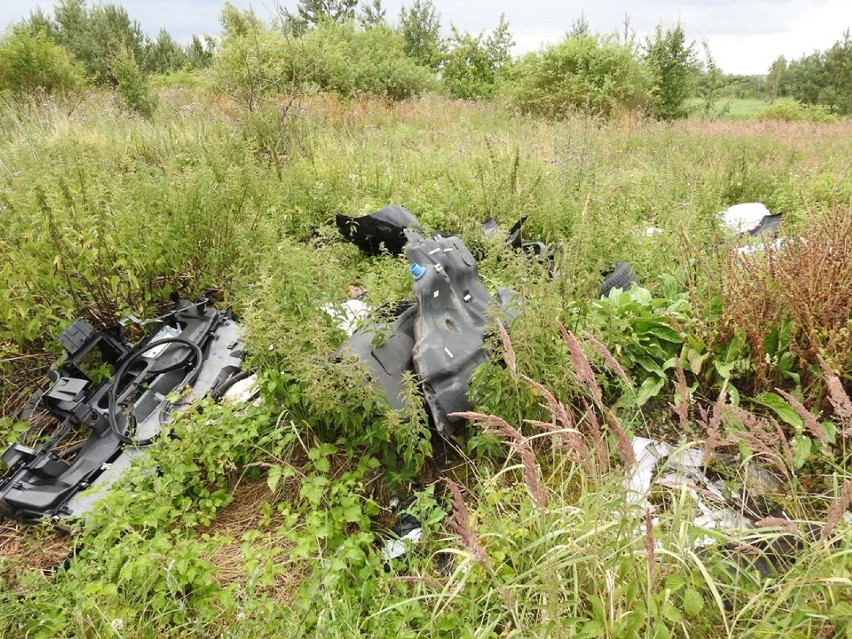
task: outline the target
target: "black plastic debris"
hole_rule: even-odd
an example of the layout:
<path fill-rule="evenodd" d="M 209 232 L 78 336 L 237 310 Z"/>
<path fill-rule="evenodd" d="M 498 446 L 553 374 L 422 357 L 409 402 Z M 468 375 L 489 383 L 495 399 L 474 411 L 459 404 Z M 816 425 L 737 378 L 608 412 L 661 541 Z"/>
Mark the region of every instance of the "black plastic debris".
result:
<path fill-rule="evenodd" d="M 522 233 L 522 228 L 529 216 L 525 214 L 515 223 L 509 231 L 506 237 L 506 241 L 511 247 L 517 251 L 522 251 L 541 260 L 553 258 L 548 254 L 547 246 L 542 241 L 524 241 Z M 481 227 L 482 231 L 486 238 L 491 239 L 497 236 L 499 232 L 499 227 L 497 221 L 492 217 L 485 221 Z"/>
<path fill-rule="evenodd" d="M 615 263 L 614 268 L 610 271 L 604 274 L 604 279 L 600 289 L 600 297 L 607 297 L 613 289 L 627 290 L 635 285 L 640 286 L 640 280 L 633 270 L 629 263 L 621 261 Z"/>
<path fill-rule="evenodd" d="M 403 379 L 406 373 L 413 372 L 421 390 L 433 427 L 443 436 L 451 436 L 462 420 L 450 417 L 452 413 L 470 410 L 474 407 L 468 398 L 472 371 L 488 358 L 484 344 L 485 332 L 494 310 L 508 320 L 517 315 L 520 300 L 512 290 L 500 289 L 493 300 L 480 281 L 476 259 L 458 237 L 422 237 L 416 218 L 400 207 L 388 207 L 382 211 L 399 208 L 410 216 L 409 227 L 403 231 L 413 284 L 414 302 L 399 302 L 390 320 L 378 318 L 367 322 L 350 337 L 336 354 L 353 354 L 367 365 L 373 381 L 383 392 L 391 407 L 398 410 L 404 408 Z"/>
<path fill-rule="evenodd" d="M 401 206 L 397 205 L 391 205 L 371 214 L 359 217 L 352 217 L 341 214 L 336 214 L 336 224 L 339 231 L 344 237 L 356 245 L 363 251 L 371 255 L 377 255 L 381 253 L 383 246 L 392 256 L 401 254 L 406 243 L 404 232 L 408 228 L 420 230 L 420 224 L 413 214 Z"/>
<path fill-rule="evenodd" d="M 414 279 L 413 289 L 417 306 L 417 314 L 414 326 L 415 345 L 413 351 L 414 368 L 420 381 L 425 401 L 437 431 L 444 436 L 451 435 L 462 420 L 449 416 L 453 413 L 473 409 L 468 397 L 470 376 L 475 368 L 487 359 L 484 343 L 485 328 L 488 323 L 491 298 L 479 279 L 477 263 L 465 245 L 457 237 L 429 239 L 424 238 L 414 231 L 407 231 L 408 243 L 406 253 Z"/>
<path fill-rule="evenodd" d="M 417 544 L 422 539 L 422 524 L 415 516 L 404 510 L 411 506 L 416 499 L 412 496 L 402 502 L 394 499 L 391 504 L 391 508 L 397 515 L 396 521 L 390 532 L 390 536 L 386 541 L 381 551 L 384 559 L 388 562 L 405 556 L 413 545 Z"/>
<path fill-rule="evenodd" d="M 765 215 L 760 221 L 757 226 L 748 231 L 749 235 L 753 237 L 765 234 L 776 234 L 779 232 L 781 223 L 783 218 L 783 214 L 776 214 L 774 215 Z"/>
<path fill-rule="evenodd" d="M 384 393 L 391 407 L 398 411 L 404 409 L 403 390 L 403 375 L 414 370 L 412 351 L 415 343 L 414 328 L 417 311 L 416 304 L 408 302 L 397 305 L 395 318 L 392 322 L 374 321 L 355 331 L 339 352 L 354 355 L 366 363 L 374 382 Z M 374 347 L 374 342 L 379 335 L 389 335 L 386 341 Z"/>
<path fill-rule="evenodd" d="M 239 375 L 244 353 L 239 326 L 225 313 L 212 307 L 205 298 L 196 302 L 178 300 L 173 311 L 160 319 L 164 320 L 134 347 L 122 338 L 119 327 L 97 331 L 85 321 L 77 320 L 57 338 L 67 353 L 49 372 L 51 388 L 35 393 L 21 417 L 30 420 L 44 410 L 60 424 L 53 437 L 35 448 L 14 444 L 1 457 L 10 470 L 0 482 L 0 513 L 25 521 L 35 521 L 48 516 L 66 517 L 83 515 L 122 474 L 145 445 L 150 444 L 175 413 L 203 395 L 217 396 Z M 99 382 L 85 369 L 94 357 L 98 370 L 109 369 L 109 378 Z"/>

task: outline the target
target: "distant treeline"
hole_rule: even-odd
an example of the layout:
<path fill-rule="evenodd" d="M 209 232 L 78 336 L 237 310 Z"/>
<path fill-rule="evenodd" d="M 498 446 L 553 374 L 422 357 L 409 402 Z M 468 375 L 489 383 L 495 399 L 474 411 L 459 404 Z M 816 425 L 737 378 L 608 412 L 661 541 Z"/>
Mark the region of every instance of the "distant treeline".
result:
<path fill-rule="evenodd" d="M 164 30 L 151 40 L 121 6 L 113 4 L 88 5 L 86 0 L 60 0 L 50 16 L 38 10 L 21 23 L 12 26 L 0 42 L 0 90 L 16 95 L 70 92 L 90 83 L 115 87 L 128 106 L 147 115 L 157 104 L 145 85 L 148 75 L 200 70 L 213 87 L 252 109 L 267 97 L 321 91 L 347 96 L 364 93 L 398 101 L 433 90 L 461 99 L 498 100 L 521 111 L 557 118 L 576 111 L 606 117 L 618 111 L 639 111 L 657 119 L 670 120 L 687 116 L 688 99 L 698 97 L 706 112 L 722 97 L 791 97 L 804 103 L 825 105 L 839 114 L 852 113 L 852 47 L 848 33 L 830 49 L 790 62 L 780 57 L 765 76 L 727 76 L 716 66 L 707 46 L 688 39 L 682 25 L 658 26 L 651 36 L 639 40 L 627 20 L 618 34 L 593 33 L 583 15 L 573 23 L 562 40 L 516 59 L 510 53 L 514 43 L 505 15 L 493 31 L 470 34 L 451 25 L 450 37 L 443 37 L 440 16 L 431 0 L 416 0 L 403 8 L 392 26 L 380 0 L 301 0 L 294 11 L 284 9 L 268 24 L 226 2 L 221 15 L 222 32 L 218 37 L 196 36 L 184 47 Z"/>

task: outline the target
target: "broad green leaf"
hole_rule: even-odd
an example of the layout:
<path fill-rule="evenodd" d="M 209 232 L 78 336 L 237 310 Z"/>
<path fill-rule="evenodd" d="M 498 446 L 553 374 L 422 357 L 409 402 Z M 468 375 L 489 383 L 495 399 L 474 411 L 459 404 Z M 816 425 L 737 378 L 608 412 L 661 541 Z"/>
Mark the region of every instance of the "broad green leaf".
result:
<path fill-rule="evenodd" d="M 710 355 L 709 351 L 702 353 L 692 349 L 688 349 L 687 354 L 687 360 L 689 364 L 689 369 L 694 375 L 698 375 L 701 371 L 703 364 Z"/>
<path fill-rule="evenodd" d="M 757 403 L 771 409 L 782 420 L 786 423 L 794 427 L 799 428 L 803 428 L 803 421 L 792 406 L 785 400 L 777 394 L 770 392 L 765 392 L 753 398 L 753 402 Z"/>
<path fill-rule="evenodd" d="M 645 379 L 637 392 L 636 399 L 637 406 L 642 406 L 652 398 L 658 395 L 666 381 L 664 377 L 657 377 L 652 375 Z"/>
<path fill-rule="evenodd" d="M 812 450 L 812 440 L 809 438 L 802 435 L 798 435 L 793 438 L 791 449 L 792 449 L 793 462 L 796 469 L 800 469 L 807 461 L 811 454 Z"/>

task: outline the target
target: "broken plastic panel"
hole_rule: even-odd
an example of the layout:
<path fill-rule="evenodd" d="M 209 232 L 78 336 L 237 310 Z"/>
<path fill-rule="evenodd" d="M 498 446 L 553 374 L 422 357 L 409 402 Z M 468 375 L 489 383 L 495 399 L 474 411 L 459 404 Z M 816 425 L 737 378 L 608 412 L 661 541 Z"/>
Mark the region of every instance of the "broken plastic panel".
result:
<path fill-rule="evenodd" d="M 415 343 L 414 330 L 417 307 L 411 302 L 397 305 L 394 321 L 377 320 L 367 324 L 355 332 L 343 346 L 338 353 L 355 355 L 366 364 L 374 382 L 384 393 L 391 407 L 401 411 L 405 406 L 403 396 L 403 377 L 405 373 L 414 370 L 412 352 Z M 387 336 L 387 340 L 375 339 L 380 336 Z M 375 347 L 374 342 L 381 342 Z"/>
<path fill-rule="evenodd" d="M 424 238 L 414 231 L 406 231 L 409 243 L 406 249 L 406 255 L 410 263 L 423 268 L 422 274 L 414 280 L 413 289 L 417 304 L 417 313 L 414 328 L 415 342 L 413 352 L 414 367 L 422 386 L 423 394 L 434 424 L 439 433 L 446 436 L 451 435 L 462 420 L 449 416 L 453 413 L 469 410 L 473 407 L 468 397 L 470 376 L 475 368 L 488 358 L 483 346 L 485 328 L 489 320 L 490 296 L 479 279 L 477 263 L 470 252 L 457 237 L 430 239 Z"/>
<path fill-rule="evenodd" d="M 391 205 L 371 214 L 359 217 L 352 217 L 341 214 L 336 214 L 336 224 L 339 231 L 344 237 L 355 244 L 364 252 L 371 255 L 381 254 L 383 246 L 392 256 L 401 254 L 406 243 L 404 232 L 406 228 L 421 229 L 420 225 L 416 217 L 402 206 L 396 205 Z"/>
<path fill-rule="evenodd" d="M 62 424 L 52 438 L 35 449 L 13 444 L 1 457 L 10 470 L 0 482 L 0 512 L 29 522 L 48 516 L 78 516 L 89 511 L 104 489 L 116 481 L 145 444 L 150 443 L 177 412 L 202 395 L 214 394 L 240 372 L 244 349 L 239 325 L 203 300 L 196 302 L 179 300 L 174 311 L 134 348 L 121 338 L 118 328 L 99 330 L 79 319 L 57 338 L 67 353 L 49 372 L 52 388 L 35 394 L 21 418 L 28 419 L 44 408 Z M 115 372 L 99 384 L 80 365 L 94 352 Z M 80 428 L 89 430 L 88 438 L 69 447 L 63 444 L 80 439 Z"/>

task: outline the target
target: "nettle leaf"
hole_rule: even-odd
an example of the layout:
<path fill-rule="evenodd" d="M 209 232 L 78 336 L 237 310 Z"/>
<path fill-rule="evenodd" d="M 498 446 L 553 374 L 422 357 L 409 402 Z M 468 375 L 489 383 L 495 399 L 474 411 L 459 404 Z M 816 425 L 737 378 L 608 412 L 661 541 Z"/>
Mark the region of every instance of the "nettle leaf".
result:
<path fill-rule="evenodd" d="M 282 477 L 286 479 L 293 476 L 295 472 L 291 466 L 273 466 L 269 471 L 267 477 L 267 484 L 271 492 L 275 492 L 276 489 Z"/>
<path fill-rule="evenodd" d="M 783 421 L 789 425 L 799 429 L 803 428 L 804 424 L 801 418 L 790 404 L 780 396 L 771 392 L 764 392 L 753 398 L 753 402 L 764 406 L 772 410 Z"/>
<path fill-rule="evenodd" d="M 694 589 L 690 588 L 684 592 L 683 599 L 683 604 L 684 612 L 689 616 L 694 617 L 700 614 L 704 607 L 704 600 L 700 593 Z"/>

